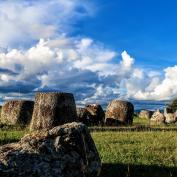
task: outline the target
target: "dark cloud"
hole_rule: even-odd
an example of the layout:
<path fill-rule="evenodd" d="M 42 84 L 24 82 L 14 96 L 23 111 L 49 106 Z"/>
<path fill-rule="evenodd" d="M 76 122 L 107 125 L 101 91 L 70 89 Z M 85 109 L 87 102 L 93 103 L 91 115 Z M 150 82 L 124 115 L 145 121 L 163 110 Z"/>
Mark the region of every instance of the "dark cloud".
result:
<path fill-rule="evenodd" d="M 0 68 L 0 74 L 4 74 L 13 75 L 17 75 L 18 73 L 5 68 Z"/>

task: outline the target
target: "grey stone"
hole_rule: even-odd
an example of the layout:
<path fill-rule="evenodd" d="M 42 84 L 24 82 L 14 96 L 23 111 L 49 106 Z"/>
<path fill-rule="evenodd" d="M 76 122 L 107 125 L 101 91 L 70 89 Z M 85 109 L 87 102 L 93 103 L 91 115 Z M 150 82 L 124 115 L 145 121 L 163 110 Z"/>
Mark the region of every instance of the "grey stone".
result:
<path fill-rule="evenodd" d="M 91 115 L 86 108 L 82 108 L 78 107 L 76 108 L 77 112 L 77 115 L 78 121 L 84 123 L 85 125 L 89 125 L 90 123 L 90 119 Z"/>
<path fill-rule="evenodd" d="M 153 114 L 153 111 L 145 110 L 141 110 L 138 116 L 140 117 L 138 118 L 143 118 L 150 119 Z"/>
<path fill-rule="evenodd" d="M 1 117 L 0 121 L 2 124 L 13 125 L 28 126 L 30 123 L 32 116 L 33 111 L 34 103 L 33 101 L 19 100 L 12 100 L 7 102 L 2 106 Z"/>
<path fill-rule="evenodd" d="M 0 176 L 5 177 L 70 177 L 95 177 L 99 176 L 101 169 L 101 163 L 100 158 L 94 143 L 87 128 L 84 124 L 80 123 L 73 122 L 60 126 L 55 127 L 50 130 L 44 130 L 40 131 L 27 135 L 23 138 L 18 143 L 8 144 L 0 147 Z"/>
<path fill-rule="evenodd" d="M 103 125 L 104 121 L 105 114 L 101 106 L 102 105 L 96 104 L 89 104 L 88 106 L 87 104 L 85 108 L 81 108 L 77 107 L 77 111 L 78 121 L 79 121 L 87 125 Z"/>
<path fill-rule="evenodd" d="M 49 129 L 56 126 L 71 122 L 76 121 L 77 117 L 76 108 L 75 102 L 73 94 L 69 93 L 59 93 L 56 92 L 52 93 L 37 93 L 35 97 L 35 102 L 33 114 L 31 123 L 30 128 L 30 130 L 37 130 L 45 128 Z"/>
<path fill-rule="evenodd" d="M 134 112 L 134 107 L 132 103 L 125 101 L 118 100 L 114 100 L 112 101 L 111 101 L 107 107 L 106 113 L 105 116 L 105 122 L 111 122 L 108 119 L 115 119 L 115 121 L 117 126 L 117 122 L 119 122 L 119 124 L 132 124 L 133 120 Z M 111 120 L 112 123 L 113 121 Z"/>
<path fill-rule="evenodd" d="M 91 116 L 90 117 L 90 121 L 92 125 L 99 125 L 103 124 L 105 116 L 105 114 L 101 106 L 102 105 L 96 104 L 88 104 L 90 105 L 86 105 L 86 107 L 85 107 L 88 112 L 89 112 Z"/>
<path fill-rule="evenodd" d="M 158 110 L 154 112 L 150 120 L 150 124 L 153 125 L 157 125 L 164 124 L 165 123 L 165 119 L 164 115 L 159 111 L 161 110 Z"/>
<path fill-rule="evenodd" d="M 164 109 L 165 123 L 170 124 L 175 123 L 177 121 L 176 114 L 172 112 L 172 110 L 168 108 L 164 108 Z"/>

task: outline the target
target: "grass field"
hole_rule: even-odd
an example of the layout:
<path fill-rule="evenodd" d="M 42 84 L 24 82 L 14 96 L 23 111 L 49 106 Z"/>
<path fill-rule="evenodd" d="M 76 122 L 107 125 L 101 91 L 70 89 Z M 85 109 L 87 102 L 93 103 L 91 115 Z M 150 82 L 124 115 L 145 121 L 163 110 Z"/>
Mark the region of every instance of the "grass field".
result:
<path fill-rule="evenodd" d="M 93 132 L 91 133 L 96 145 L 100 155 L 103 164 L 101 177 L 177 177 L 177 132 L 170 131 L 168 132 L 159 131 L 155 132 L 110 132 Z M 0 145 L 12 142 L 18 141 L 28 131 L 16 130 L 4 130 L 0 132 Z"/>
<path fill-rule="evenodd" d="M 136 131 L 132 132 L 126 131 L 115 131 L 93 132 L 91 133 L 96 145 L 100 155 L 103 164 L 102 168 L 102 172 L 100 177 L 177 177 L 177 131 L 171 131 L 172 128 L 177 130 L 177 125 L 173 124 L 174 125 L 162 125 L 157 128 L 162 128 L 169 129 L 169 131 L 142 131 L 138 132 Z M 22 130 L 19 128 L 12 128 L 8 126 L 0 130 L 0 145 L 18 141 L 22 137 L 29 131 L 27 130 Z M 133 125 L 129 127 L 131 128 L 133 126 L 149 126 L 149 120 L 137 118 L 135 116 Z"/>
<path fill-rule="evenodd" d="M 162 132 L 104 132 L 92 133 L 93 138 L 96 144 L 98 150 L 100 154 L 102 160 L 103 166 L 101 177 L 177 177 L 177 132 Z"/>

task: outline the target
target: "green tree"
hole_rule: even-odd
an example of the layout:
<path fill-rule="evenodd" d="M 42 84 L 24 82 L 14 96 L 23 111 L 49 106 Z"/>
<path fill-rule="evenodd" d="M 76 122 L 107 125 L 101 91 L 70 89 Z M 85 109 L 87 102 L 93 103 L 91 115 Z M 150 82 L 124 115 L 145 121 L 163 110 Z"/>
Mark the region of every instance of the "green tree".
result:
<path fill-rule="evenodd" d="M 172 110 L 172 112 L 175 112 L 177 109 L 177 98 L 176 98 L 172 100 L 170 104 L 168 104 L 168 108 Z"/>

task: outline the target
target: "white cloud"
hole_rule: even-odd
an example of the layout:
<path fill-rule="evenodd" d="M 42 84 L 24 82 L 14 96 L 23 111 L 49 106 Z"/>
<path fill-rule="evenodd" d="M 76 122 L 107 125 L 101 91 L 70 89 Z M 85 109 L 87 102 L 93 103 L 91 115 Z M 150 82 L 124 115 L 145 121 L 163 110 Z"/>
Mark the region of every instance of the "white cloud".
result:
<path fill-rule="evenodd" d="M 143 70 L 144 74 L 138 74 L 138 78 L 137 75 L 137 71 L 135 70 L 132 71 L 133 73 L 131 77 L 125 81 L 125 86 L 127 90 L 127 97 L 129 97 L 140 100 L 169 100 L 174 98 L 177 97 L 177 81 L 176 77 L 177 71 L 177 66 L 172 66 L 174 67 L 169 67 L 165 69 L 164 70 L 164 75 L 162 78 L 163 73 L 152 72 L 148 73 L 150 71 Z"/>
<path fill-rule="evenodd" d="M 29 46 L 33 42 L 42 38 L 53 38 L 57 37 L 63 33 L 69 33 L 74 27 L 74 23 L 86 16 L 91 16 L 95 13 L 95 9 L 91 2 L 87 1 L 77 0 L 42 0 L 34 1 L 36 0 L 29 1 L 25 0 L 19 1 L 14 1 L 6 0 L 0 2 L 0 24 L 1 28 L 0 33 L 0 47 L 12 47 L 21 46 L 19 47 Z"/>
<path fill-rule="evenodd" d="M 177 66 L 165 68 L 164 73 L 152 70 L 151 71 L 134 66 L 135 60 L 125 50 L 120 55 L 116 52 L 108 48 L 101 43 L 87 37 L 70 37 L 70 33 L 75 27 L 76 22 L 86 16 L 91 16 L 95 13 L 95 9 L 90 1 L 72 0 L 61 0 L 17 1 L 0 1 L 0 24 L 1 28 L 0 33 L 0 100 L 18 97 L 20 91 L 23 98 L 30 98 L 34 95 L 34 91 L 42 90 L 47 91 L 52 90 L 68 92 L 73 92 L 78 102 L 84 104 L 88 102 L 95 102 L 106 103 L 110 100 L 116 98 L 130 98 L 142 100 L 159 100 L 170 99 L 177 96 Z"/>
<path fill-rule="evenodd" d="M 119 82 L 122 78 L 122 74 L 116 72 L 121 67 L 123 71 L 125 66 L 127 72 L 131 66 L 131 60 L 125 52 L 125 58 L 121 64 L 118 62 L 113 64 L 112 59 L 116 57 L 117 53 L 107 48 L 101 43 L 95 42 L 92 38 L 72 37 L 68 36 L 72 29 L 74 30 L 76 22 L 86 16 L 92 16 L 95 12 L 95 8 L 90 1 L 72 0 L 52 0 L 48 1 L 43 0 L 35 1 L 7 1 L 9 0 L 0 2 L 0 24 L 1 28 L 0 33 L 0 44 L 1 48 L 0 57 L 0 69 L 2 68 L 4 72 L 0 72 L 0 86 L 1 94 L 7 98 L 6 93 L 8 93 L 8 97 L 18 96 L 17 92 L 21 91 L 27 95 L 32 95 L 31 92 L 39 90 L 52 90 L 69 91 L 75 93 L 77 98 L 81 101 L 89 99 L 94 100 L 106 101 L 106 95 L 112 97 L 118 97 Z M 104 98 L 102 94 L 105 94 Z"/>
<path fill-rule="evenodd" d="M 123 51 L 121 55 L 123 60 L 122 59 L 122 63 L 121 61 L 122 67 L 123 67 L 128 70 L 129 70 L 134 63 L 134 59 L 131 57 L 130 56 L 126 51 Z"/>
<path fill-rule="evenodd" d="M 148 71 L 144 69 L 135 67 L 134 64 L 135 60 L 125 51 L 121 54 L 122 60 L 113 63 L 113 59 L 118 55 L 114 52 L 106 48 L 101 44 L 94 41 L 88 38 L 70 38 L 66 36 L 61 36 L 60 38 L 53 40 L 46 40 L 42 39 L 34 46 L 28 49 L 24 50 L 13 49 L 5 53 L 0 53 L 0 65 L 6 72 L 0 72 L 0 89 L 4 90 L 3 95 L 7 92 L 11 95 L 17 95 L 18 91 L 21 90 L 27 93 L 26 96 L 31 95 L 32 92 L 40 90 L 55 90 L 73 92 L 76 96 L 79 103 L 98 102 L 105 103 L 112 99 L 119 97 L 124 98 L 131 98 L 141 100 L 161 100 L 170 99 L 173 97 L 177 96 L 177 81 L 176 77 L 177 71 L 177 66 L 169 67 L 164 70 L 164 78 L 158 71 Z"/>
<path fill-rule="evenodd" d="M 29 93 L 35 91 L 43 89 L 44 90 L 52 90 L 69 91 L 78 94 L 78 97 L 81 98 L 92 97 L 100 86 L 104 89 L 107 88 L 114 89 L 116 83 L 114 83 L 112 77 L 116 77 L 115 72 L 109 71 L 110 75 L 111 76 L 107 76 L 108 71 L 104 70 L 103 68 L 113 67 L 116 65 L 111 63 L 112 59 L 115 57 L 115 53 L 101 46 L 93 41 L 89 43 L 82 42 L 92 40 L 87 38 L 85 39 L 71 38 L 62 36 L 61 38 L 55 39 L 55 41 L 51 40 L 46 40 L 42 39 L 34 46 L 30 48 L 25 50 L 21 50 L 13 49 L 8 52 L 4 53 L 0 53 L 0 66 L 5 69 L 17 74 L 12 75 L 9 73 L 0 73 L 0 89 L 8 91 L 13 93 L 19 90 L 24 90 Z M 11 90 L 7 89 L 8 87 L 15 88 Z M 100 59 L 103 58 L 103 61 Z"/>

